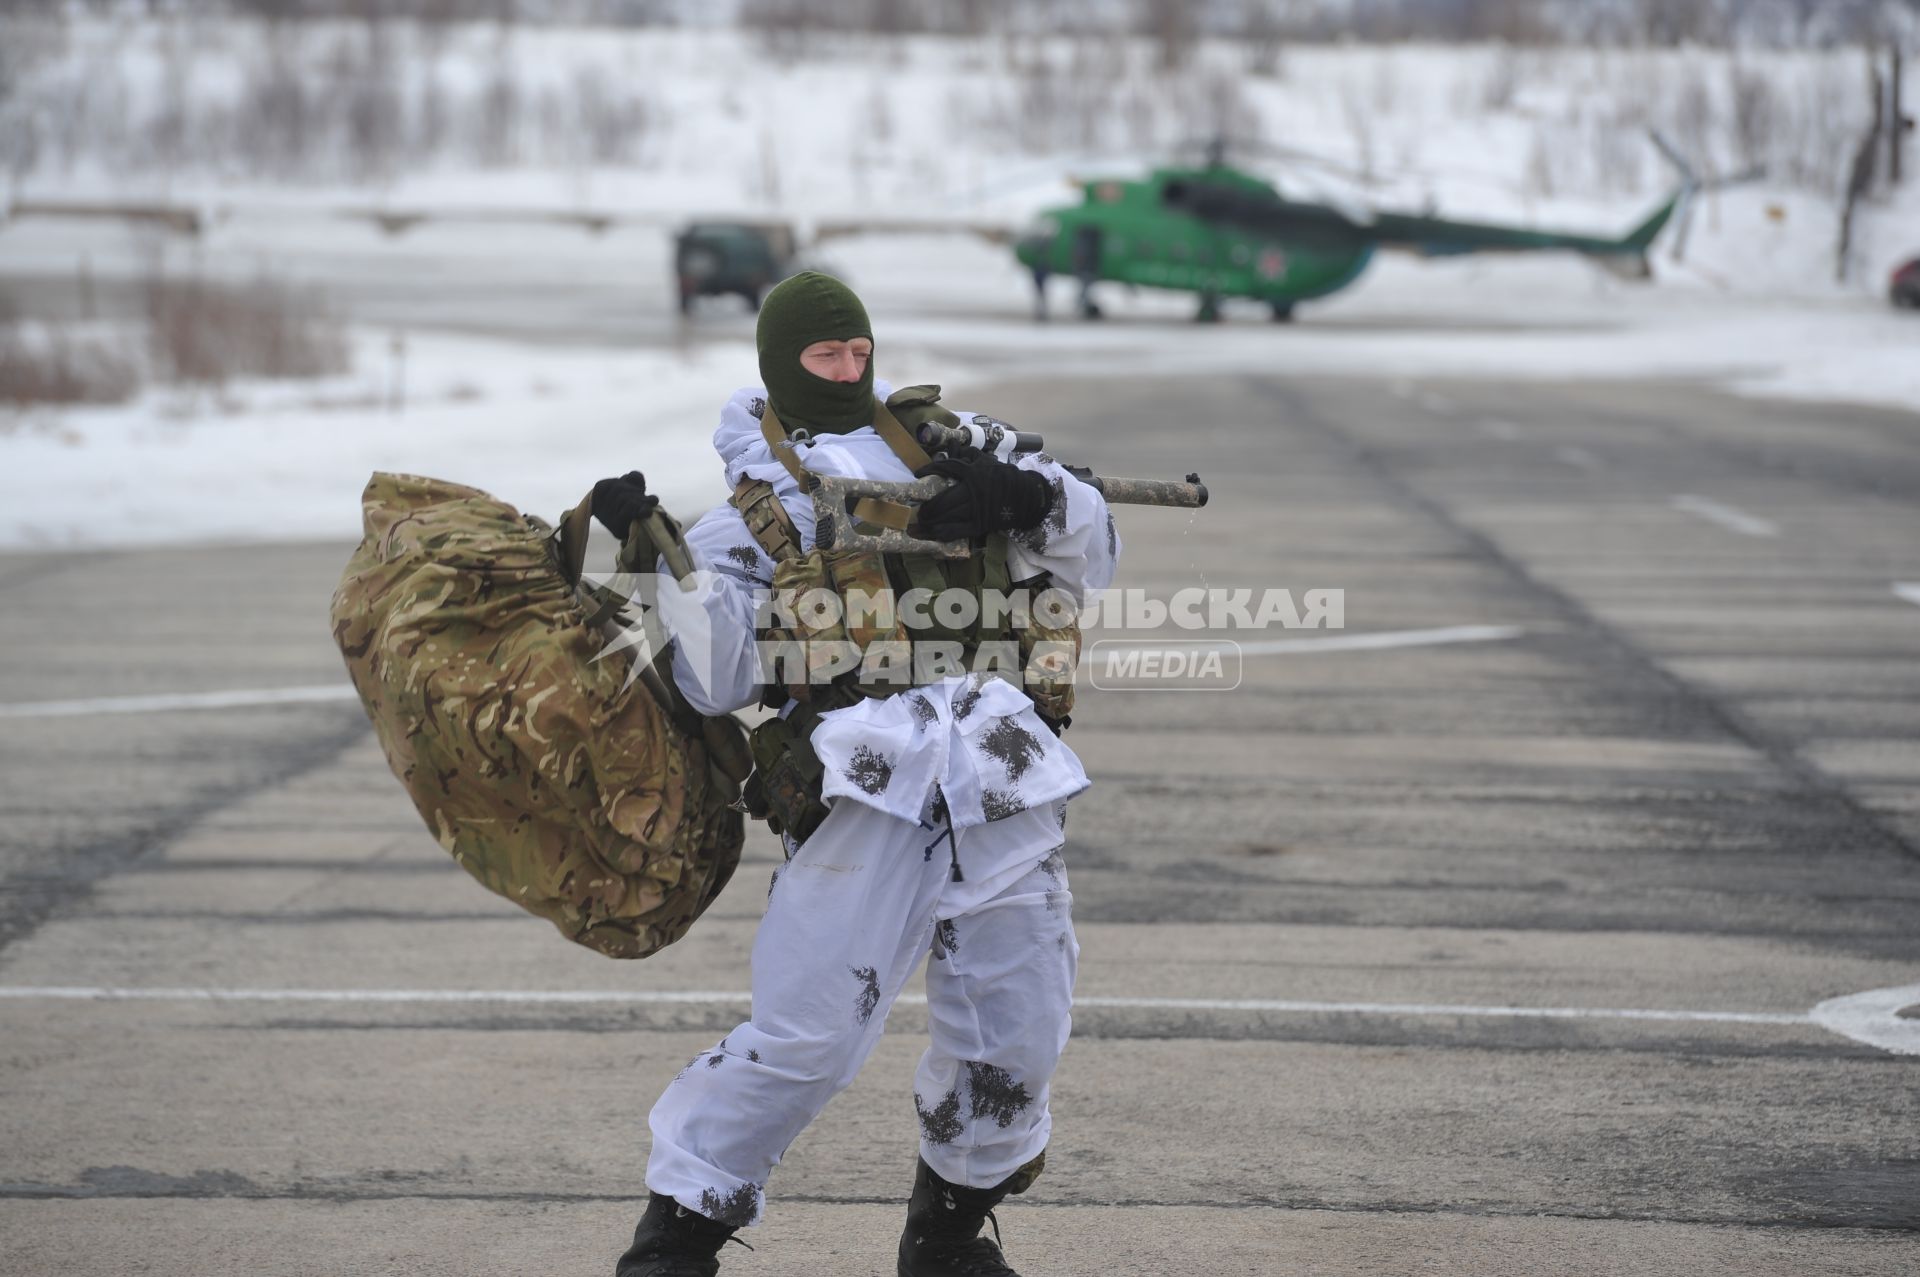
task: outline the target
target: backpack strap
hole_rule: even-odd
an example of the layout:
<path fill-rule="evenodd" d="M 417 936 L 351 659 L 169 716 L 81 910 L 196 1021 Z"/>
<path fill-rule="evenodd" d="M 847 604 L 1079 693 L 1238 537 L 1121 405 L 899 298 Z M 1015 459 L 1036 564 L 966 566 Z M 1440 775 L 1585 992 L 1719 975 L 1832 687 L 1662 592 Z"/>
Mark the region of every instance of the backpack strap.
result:
<path fill-rule="evenodd" d="M 794 443 L 770 402 L 765 408 L 760 419 L 761 432 L 773 456 L 780 462 L 803 492 L 809 490 L 809 481 L 794 452 Z"/>
<path fill-rule="evenodd" d="M 892 411 L 891 405 L 898 402 L 916 411 L 915 423 L 936 415 L 957 422 L 951 413 L 937 407 L 938 386 L 926 386 L 895 393 L 887 402 L 873 400 L 873 428 L 899 460 L 916 473 L 931 461 L 930 456 Z M 804 493 L 812 486 L 795 453 L 792 438 L 769 403 L 761 415 L 761 431 L 773 456 L 781 463 Z M 913 507 L 869 497 L 860 499 L 851 511 L 858 520 L 899 531 L 906 531 L 914 515 Z"/>
<path fill-rule="evenodd" d="M 916 472 L 930 463 L 931 458 L 915 437 L 905 428 L 891 410 L 888 404 L 876 399 L 874 405 L 874 429 L 909 469 Z"/>
<path fill-rule="evenodd" d="M 575 507 L 561 516 L 550 540 L 557 565 L 568 585 L 578 586 L 582 575 L 591 525 L 591 512 L 593 496 L 590 491 Z"/>

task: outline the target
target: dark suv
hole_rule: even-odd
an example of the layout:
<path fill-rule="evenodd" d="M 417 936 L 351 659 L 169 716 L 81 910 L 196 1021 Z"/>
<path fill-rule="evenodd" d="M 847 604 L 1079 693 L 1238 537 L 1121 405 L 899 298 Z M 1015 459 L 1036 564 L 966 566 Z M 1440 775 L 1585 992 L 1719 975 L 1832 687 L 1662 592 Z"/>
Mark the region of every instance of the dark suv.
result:
<path fill-rule="evenodd" d="M 1896 268 L 1890 280 L 1889 297 L 1897 308 L 1920 309 L 1920 256 Z"/>
<path fill-rule="evenodd" d="M 756 310 L 767 289 L 793 272 L 793 235 L 788 225 L 776 223 L 695 222 L 689 225 L 676 236 L 674 252 L 679 310 L 685 315 L 697 296 L 739 294 Z"/>

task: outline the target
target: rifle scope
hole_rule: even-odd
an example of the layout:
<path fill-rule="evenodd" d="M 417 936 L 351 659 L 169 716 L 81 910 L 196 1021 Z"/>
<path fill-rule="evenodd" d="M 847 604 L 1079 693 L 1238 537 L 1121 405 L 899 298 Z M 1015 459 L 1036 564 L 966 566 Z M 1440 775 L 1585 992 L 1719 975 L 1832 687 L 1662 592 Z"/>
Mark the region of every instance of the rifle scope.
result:
<path fill-rule="evenodd" d="M 947 452 L 974 451 L 988 453 L 1004 460 L 1012 455 L 1042 451 L 1044 445 L 1042 436 L 1037 433 L 1016 430 L 1001 423 L 986 425 L 968 423 L 951 427 L 930 421 L 919 428 L 919 441 L 931 452 Z"/>

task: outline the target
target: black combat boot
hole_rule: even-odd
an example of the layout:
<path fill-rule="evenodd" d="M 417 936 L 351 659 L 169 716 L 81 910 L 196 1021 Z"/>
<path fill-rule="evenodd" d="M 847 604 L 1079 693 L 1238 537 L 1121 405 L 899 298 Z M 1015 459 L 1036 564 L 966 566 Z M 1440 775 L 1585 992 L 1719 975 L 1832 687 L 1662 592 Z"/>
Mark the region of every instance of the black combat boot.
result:
<path fill-rule="evenodd" d="M 907 1223 L 899 1244 L 897 1277 L 1019 1277 L 1006 1263 L 996 1242 L 979 1235 L 983 1223 L 993 1218 L 992 1209 L 1010 1193 L 1013 1179 L 991 1189 L 969 1188 L 948 1183 L 920 1159 L 910 1200 Z M 1000 1235 L 994 1220 L 995 1240 Z"/>
<path fill-rule="evenodd" d="M 617 1263 L 615 1277 L 716 1277 L 719 1270 L 717 1252 L 731 1239 L 735 1229 L 680 1206 L 672 1197 L 654 1193 L 635 1231 L 633 1244 Z"/>

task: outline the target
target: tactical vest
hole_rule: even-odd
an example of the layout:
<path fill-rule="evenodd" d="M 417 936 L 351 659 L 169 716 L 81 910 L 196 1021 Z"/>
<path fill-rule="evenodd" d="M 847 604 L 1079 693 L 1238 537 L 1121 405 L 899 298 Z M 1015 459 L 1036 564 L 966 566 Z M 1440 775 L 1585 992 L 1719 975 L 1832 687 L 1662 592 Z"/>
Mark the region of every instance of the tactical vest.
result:
<path fill-rule="evenodd" d="M 986 668 L 1003 674 L 1025 690 L 1042 718 L 1057 732 L 1066 725 L 1073 703 L 1073 669 L 1081 649 L 1078 624 L 1053 625 L 984 606 L 982 595 L 991 590 L 1005 598 L 1012 591 L 1006 534 L 993 533 L 964 560 L 846 548 L 802 550 L 800 537 L 771 482 L 748 479 L 729 497 L 763 552 L 774 564 L 773 589 L 782 600 L 804 599 L 812 590 L 826 590 L 840 601 L 838 616 L 797 606 L 756 632 L 762 643 L 803 645 L 807 665 L 783 689 L 797 703 L 784 719 L 770 719 L 754 731 L 751 744 L 758 771 L 746 794 L 750 810 L 802 841 L 827 813 L 819 793 L 824 772 L 807 741 L 822 715 L 870 697 L 884 697 L 961 670 L 927 668 L 916 656 L 916 643 L 959 645 L 963 668 Z M 914 436 L 926 421 L 958 426 L 958 417 L 940 405 L 937 385 L 898 389 L 883 405 L 876 399 L 874 427 L 904 464 L 916 472 L 930 460 Z M 956 588 L 974 596 L 973 622 L 961 628 L 945 624 L 925 609 L 926 624 L 909 627 L 903 608 L 886 615 L 858 606 L 862 600 L 924 590 L 933 598 Z M 805 489 L 805 477 L 785 442 L 790 438 L 769 405 L 761 424 L 771 449 Z M 855 507 L 856 515 L 903 527 L 907 508 L 868 502 Z M 860 653 L 860 667 L 824 680 L 824 665 L 850 647 Z M 1048 587 L 1045 576 L 1019 584 L 1035 596 Z M 875 669 L 889 672 L 885 678 L 861 678 Z"/>

